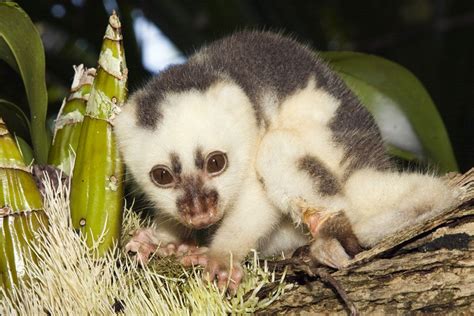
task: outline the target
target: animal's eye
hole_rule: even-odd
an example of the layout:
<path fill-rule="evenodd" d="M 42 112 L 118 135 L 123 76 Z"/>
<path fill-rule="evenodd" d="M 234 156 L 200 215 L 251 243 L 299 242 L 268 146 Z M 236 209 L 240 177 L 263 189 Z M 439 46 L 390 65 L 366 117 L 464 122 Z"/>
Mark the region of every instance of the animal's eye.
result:
<path fill-rule="evenodd" d="M 217 175 L 221 173 L 226 169 L 227 165 L 227 158 L 226 154 L 218 151 L 209 154 L 206 160 L 206 170 L 208 174 L 213 176 Z"/>
<path fill-rule="evenodd" d="M 168 167 L 160 165 L 153 167 L 151 171 L 150 172 L 150 177 L 151 179 L 157 186 L 165 188 L 170 187 L 174 185 L 175 179 L 172 173 L 169 169 Z"/>

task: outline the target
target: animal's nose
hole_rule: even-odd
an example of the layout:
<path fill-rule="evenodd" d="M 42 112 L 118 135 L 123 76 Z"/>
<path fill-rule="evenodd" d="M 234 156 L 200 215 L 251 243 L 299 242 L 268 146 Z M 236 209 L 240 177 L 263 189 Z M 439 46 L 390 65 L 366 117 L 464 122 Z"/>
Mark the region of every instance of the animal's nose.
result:
<path fill-rule="evenodd" d="M 191 207 L 190 208 L 190 212 L 192 215 L 196 215 L 205 213 L 209 210 L 208 209 L 205 196 L 197 196 L 193 198 Z"/>
<path fill-rule="evenodd" d="M 204 192 L 200 192 L 199 194 L 183 195 L 177 202 L 178 209 L 185 223 L 196 228 L 200 228 L 208 226 L 216 221 L 218 196 L 217 192 L 214 190 Z"/>

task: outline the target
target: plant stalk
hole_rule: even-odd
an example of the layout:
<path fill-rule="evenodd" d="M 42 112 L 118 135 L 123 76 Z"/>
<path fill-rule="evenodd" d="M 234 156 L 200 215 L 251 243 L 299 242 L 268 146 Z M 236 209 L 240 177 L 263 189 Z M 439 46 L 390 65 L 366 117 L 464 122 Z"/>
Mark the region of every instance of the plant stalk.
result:
<path fill-rule="evenodd" d="M 78 144 L 87 103 L 96 71 L 94 68 L 87 69 L 82 64 L 78 66 L 74 66 L 75 74 L 71 88 L 70 95 L 63 102 L 55 123 L 55 130 L 52 145 L 49 152 L 48 163 L 55 166 L 60 169 L 68 175 L 71 175 L 74 164 L 75 156 Z"/>
<path fill-rule="evenodd" d="M 116 244 L 119 239 L 123 208 L 123 189 L 124 167 L 119 154 L 113 129 L 113 122 L 126 98 L 127 92 L 126 84 L 128 71 L 126 65 L 122 39 L 120 22 L 115 12 L 110 16 L 100 55 L 97 72 L 88 101 L 78 146 L 76 160 L 72 179 L 70 205 L 73 226 L 85 237 L 86 243 L 100 255 L 104 254 Z"/>
<path fill-rule="evenodd" d="M 26 166 L 17 144 L 11 136 L 2 119 L 0 117 L 0 275 L 0 286 L 9 291 L 25 274 L 25 263 L 28 258 L 36 259 L 30 249 L 30 243 L 34 241 L 34 234 L 42 227 L 46 227 L 48 219 L 44 211 L 41 196 L 31 173 L 31 167 Z"/>

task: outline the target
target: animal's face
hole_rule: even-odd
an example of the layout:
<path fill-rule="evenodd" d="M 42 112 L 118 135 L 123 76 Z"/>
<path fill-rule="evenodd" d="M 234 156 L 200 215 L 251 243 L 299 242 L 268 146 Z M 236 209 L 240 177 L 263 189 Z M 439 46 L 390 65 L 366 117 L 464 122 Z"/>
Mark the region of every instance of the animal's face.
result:
<path fill-rule="evenodd" d="M 149 173 L 149 179 L 156 187 L 156 192 L 165 196 L 173 202 L 167 208 L 173 215 L 178 214 L 178 219 L 185 225 L 198 229 L 207 227 L 220 220 L 223 215 L 222 209 L 224 208 L 223 199 L 219 195 L 219 191 L 223 192 L 225 190 L 219 190 L 221 180 L 215 178 L 224 175 L 229 164 L 228 160 L 227 153 L 220 151 L 215 151 L 205 154 L 200 147 L 196 147 L 195 151 L 193 155 L 194 161 L 194 166 L 189 166 L 189 172 L 183 172 L 183 165 L 182 160 L 178 154 L 174 152 L 170 153 L 170 159 L 152 167 Z M 157 204 L 164 205 L 169 204 L 161 201 L 161 197 L 157 196 Z"/>
<path fill-rule="evenodd" d="M 256 145 L 256 125 L 252 106 L 243 91 L 234 84 L 228 83 L 213 84 L 207 91 L 190 90 L 184 93 L 168 93 L 156 106 L 160 118 L 155 128 L 147 128 L 139 125 L 136 114 L 140 111 L 139 97 L 133 96 L 123 109 L 116 122 L 117 137 L 127 166 L 140 187 L 162 212 L 166 212 L 186 226 L 197 229 L 205 228 L 220 220 L 235 201 L 246 177 L 249 173 Z M 137 92 L 137 95 L 154 92 L 147 90 Z"/>

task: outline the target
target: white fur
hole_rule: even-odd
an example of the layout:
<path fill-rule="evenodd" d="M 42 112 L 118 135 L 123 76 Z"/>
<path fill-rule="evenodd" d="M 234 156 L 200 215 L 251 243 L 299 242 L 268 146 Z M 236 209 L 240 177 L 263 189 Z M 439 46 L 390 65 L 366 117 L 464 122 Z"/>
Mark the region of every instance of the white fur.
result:
<path fill-rule="evenodd" d="M 190 91 L 186 93 L 169 95 L 162 104 L 164 119 L 160 122 L 156 132 L 136 127 L 133 100 L 126 105 L 122 115 L 120 115 L 116 123 L 119 142 L 126 163 L 135 180 L 144 191 L 161 210 L 173 216 L 177 215 L 176 200 L 179 193 L 173 190 L 160 188 L 154 185 L 150 180 L 149 173 L 153 166 L 161 164 L 170 166 L 170 153 L 176 153 L 180 157 L 184 174 L 191 174 L 195 172 L 194 159 L 194 152 L 199 145 L 203 150 L 205 155 L 217 149 L 228 154 L 230 161 L 227 170 L 221 176 L 208 179 L 208 184 L 218 186 L 222 210 L 225 209 L 238 195 L 244 173 L 248 168 L 255 146 L 257 132 L 253 111 L 248 99 L 240 88 L 228 83 L 220 83 L 204 93 Z M 210 116 L 214 118 L 213 124 L 207 124 Z"/>
<path fill-rule="evenodd" d="M 248 179 L 243 183 L 244 187 L 240 195 L 233 208 L 226 217 L 216 233 L 214 238 L 210 246 L 211 252 L 218 257 L 232 252 L 233 258 L 238 262 L 242 260 L 248 253 L 250 249 L 256 249 L 259 241 L 263 237 L 270 235 L 277 225 L 282 214 L 270 204 L 255 176 L 256 175 L 249 175 Z"/>
<path fill-rule="evenodd" d="M 282 104 L 280 112 L 273 120 L 268 134 L 275 130 L 283 130 L 288 132 L 301 140 L 302 146 L 290 146 L 292 150 L 299 151 L 303 150 L 305 153 L 316 156 L 326 163 L 327 167 L 334 173 L 342 175 L 344 171 L 340 165 L 344 151 L 332 144 L 332 134 L 327 125 L 333 117 L 340 103 L 335 97 L 331 96 L 328 92 L 321 89 L 316 89 L 315 80 L 311 78 L 305 88 L 286 98 Z M 293 143 L 286 143 L 287 146 Z"/>
<path fill-rule="evenodd" d="M 210 254 L 216 257 L 225 257 L 230 251 L 238 262 L 253 248 L 258 248 L 266 254 L 276 254 L 301 245 L 308 239 L 300 228 L 289 225 L 288 215 L 298 222 L 302 214 L 297 202 L 302 200 L 329 213 L 344 211 L 352 224 L 354 232 L 364 246 L 370 246 L 389 234 L 395 233 L 410 224 L 421 221 L 449 206 L 453 199 L 442 182 L 438 179 L 426 175 L 376 171 L 367 169 L 357 171 L 344 183 L 345 165 L 341 164 L 345 149 L 334 144 L 329 124 L 341 102 L 326 91 L 317 88 L 313 77 L 306 87 L 285 98 L 278 108 L 276 96 L 270 91 L 259 99 L 268 105 L 263 113 L 269 125 L 265 127 L 258 127 L 253 106 L 241 88 L 230 81 L 222 81 L 203 92 L 194 90 L 176 94 L 168 94 L 160 105 L 163 119 L 159 121 L 156 131 L 144 129 L 136 125 L 135 110 L 135 99 L 131 99 L 117 119 L 116 128 L 120 147 L 129 170 L 138 184 L 162 212 L 170 217 L 178 219 L 176 200 L 180 192 L 172 188 L 162 189 L 153 184 L 148 175 L 153 166 L 160 164 L 170 166 L 170 153 L 176 153 L 180 158 L 184 175 L 198 172 L 194 164 L 194 154 L 197 147 L 203 148 L 205 154 L 218 150 L 227 153 L 229 160 L 228 168 L 219 176 L 206 178 L 206 185 L 217 188 L 219 196 L 219 212 L 225 216 L 210 245 Z M 316 156 L 343 185 L 341 192 L 333 196 L 326 196 L 314 189 L 314 179 L 297 168 L 296 161 L 306 155 Z M 337 242 L 332 241 L 315 250 L 325 260 L 332 263 L 335 257 L 327 254 L 334 248 L 342 249 Z M 180 229 L 173 229 L 169 221 L 164 221 L 156 228 L 168 234 L 164 239 L 171 240 L 179 238 Z M 258 182 L 257 177 L 263 179 L 263 186 Z M 335 262 L 334 267 L 343 264 Z"/>
<path fill-rule="evenodd" d="M 365 169 L 355 172 L 345 183 L 343 177 L 347 167 L 341 163 L 343 155 L 343 149 L 335 145 L 331 140 L 332 135 L 328 125 L 340 103 L 326 92 L 314 88 L 314 81 L 310 81 L 306 88 L 299 91 L 285 100 L 278 115 L 272 118 L 270 127 L 264 136 L 259 147 L 256 169 L 258 174 L 263 178 L 268 196 L 272 203 L 283 212 L 292 216 L 293 220 L 297 222 L 301 216 L 300 201 L 319 209 L 326 215 L 342 211 L 347 215 L 362 246 L 372 246 L 383 238 L 414 224 L 420 223 L 453 205 L 454 197 L 447 186 L 438 178 L 424 174 L 375 171 L 371 169 Z M 313 187 L 313 179 L 298 169 L 296 161 L 307 153 L 318 158 L 343 184 L 342 193 L 334 196 L 321 196 Z M 317 254 L 323 262 L 329 262 L 325 253 L 329 251 L 340 251 L 340 245 L 330 249 L 330 244 L 321 245 L 315 244 L 313 253 Z M 279 243 L 282 247 L 288 240 L 282 239 Z M 342 266 L 343 262 L 332 266 Z M 346 261 L 345 256 L 338 256 Z M 269 244 L 274 249 L 275 245 Z"/>
<path fill-rule="evenodd" d="M 343 150 L 332 143 L 332 135 L 328 125 L 338 107 L 340 102 L 324 90 L 315 88 L 315 80 L 311 79 L 306 87 L 285 99 L 277 116 L 272 118 L 272 122 L 259 147 L 258 156 L 256 167 L 258 174 L 264 179 L 268 196 L 275 206 L 291 216 L 296 222 L 299 215 L 299 208 L 295 206 L 295 202 L 302 199 L 316 207 L 324 207 L 330 212 L 337 212 L 346 208 L 346 200 L 340 196 L 330 197 L 323 197 L 314 189 L 313 180 L 306 173 L 299 171 L 296 163 L 299 159 L 307 154 L 318 157 L 333 174 L 342 177 L 345 170 L 340 163 L 343 156 Z"/>
<path fill-rule="evenodd" d="M 392 172 L 384 172 L 368 169 L 362 169 L 354 173 L 348 180 L 345 186 L 345 194 L 349 201 L 350 207 L 346 214 L 351 222 L 354 232 L 363 246 L 372 246 L 381 239 L 405 228 L 420 223 L 453 205 L 455 198 L 454 194 L 442 180 L 425 174 Z"/>
<path fill-rule="evenodd" d="M 175 201 L 181 192 L 168 188 L 160 188 L 152 183 L 149 173 L 153 166 L 161 164 L 170 166 L 170 153 L 176 153 L 180 157 L 183 175 L 197 173 L 194 163 L 195 149 L 202 148 L 204 155 L 217 150 L 225 152 L 229 160 L 228 166 L 224 173 L 216 177 L 206 178 L 206 185 L 218 188 L 219 198 L 218 213 L 230 213 L 229 218 L 256 214 L 263 207 L 261 199 L 267 199 L 257 194 L 247 194 L 254 189 L 247 189 L 243 182 L 248 180 L 248 176 L 251 171 L 259 134 L 252 106 L 243 91 L 237 85 L 227 82 L 220 82 L 203 93 L 194 90 L 179 94 L 168 94 L 161 106 L 164 119 L 159 122 L 156 131 L 150 131 L 136 126 L 134 99 L 130 100 L 117 120 L 116 127 L 120 147 L 129 170 L 138 184 L 162 212 L 178 220 L 178 212 Z M 235 234 L 232 222 L 229 224 L 223 223 L 218 235 Z M 238 242 L 243 246 L 232 250 L 236 255 L 245 244 L 245 254 L 249 243 L 256 246 L 253 234 L 246 234 L 242 237 L 251 238 L 252 242 Z M 173 231 L 167 227 L 169 220 L 157 224 L 158 230 Z M 242 205 L 242 216 L 235 209 L 234 205 Z M 215 238 L 216 246 L 219 249 L 219 238 Z M 269 211 L 262 210 L 263 218 Z M 239 222 L 244 223 L 247 218 L 241 218 Z M 182 232 L 176 231 L 177 236 Z M 269 222 L 270 227 L 275 224 Z"/>
<path fill-rule="evenodd" d="M 295 228 L 295 222 L 290 218 L 285 216 L 280 220 L 279 225 L 274 226 L 272 232 L 260 240 L 258 247 L 258 249 L 263 256 L 270 256 L 278 254 L 283 254 L 288 257 L 292 254 L 294 250 L 308 243 L 308 233 L 302 225 Z"/>

